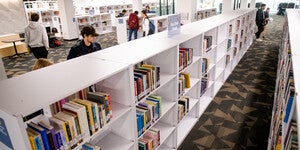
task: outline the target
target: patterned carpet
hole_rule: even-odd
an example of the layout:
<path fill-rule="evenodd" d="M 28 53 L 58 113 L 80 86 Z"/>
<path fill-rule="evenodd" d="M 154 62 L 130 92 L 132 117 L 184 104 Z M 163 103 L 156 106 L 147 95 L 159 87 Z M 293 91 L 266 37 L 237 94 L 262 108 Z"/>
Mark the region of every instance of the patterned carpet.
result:
<path fill-rule="evenodd" d="M 236 67 L 205 112 L 180 147 L 180 150 L 203 150 L 207 149 L 230 150 L 250 149 L 257 150 L 266 150 L 272 113 L 272 108 L 276 77 L 278 50 L 281 36 L 284 17 L 280 16 L 270 16 L 275 20 L 267 25 L 268 29 L 266 39 L 262 42 L 255 41 Z"/>
<path fill-rule="evenodd" d="M 264 42 L 254 42 L 235 69 L 207 109 L 180 147 L 180 150 L 217 149 L 231 150 L 248 149 L 262 150 L 266 149 L 269 131 L 274 90 L 276 75 L 278 50 L 282 31 L 283 16 L 272 16 L 274 20 L 268 26 L 268 32 Z M 35 60 L 32 54 L 27 54 L 20 58 L 12 59 L 4 58 L 3 61 L 7 72 L 8 78 L 23 74 L 31 70 Z M 76 41 L 64 41 L 60 47 L 56 48 L 51 48 L 48 57 L 52 62 L 57 63 L 65 61 L 70 48 Z M 114 32 L 105 35 L 101 35 L 98 39 L 104 49 L 117 44 L 116 35 Z"/>
<path fill-rule="evenodd" d="M 23 74 L 32 70 L 33 65 L 36 59 L 33 55 L 34 54 L 26 54 L 21 56 L 23 57 L 19 57 L 15 59 L 3 58 L 3 62 L 6 70 L 7 76 L 9 78 Z M 73 41 L 61 41 L 62 45 L 56 48 L 50 48 L 49 50 L 48 59 L 54 63 L 57 63 L 65 61 L 71 47 L 75 44 L 77 40 Z M 109 47 L 116 45 L 117 45 L 116 33 L 115 32 L 111 32 L 97 37 L 97 41 L 102 44 L 101 45 L 103 49 Z"/>

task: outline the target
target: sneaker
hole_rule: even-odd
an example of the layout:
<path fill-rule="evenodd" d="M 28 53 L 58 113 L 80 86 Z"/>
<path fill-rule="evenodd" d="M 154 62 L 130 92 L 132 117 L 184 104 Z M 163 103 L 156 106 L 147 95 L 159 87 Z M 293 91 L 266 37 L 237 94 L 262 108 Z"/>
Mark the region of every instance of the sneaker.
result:
<path fill-rule="evenodd" d="M 259 38 L 255 40 L 258 41 L 260 42 L 263 41 L 263 40 Z"/>

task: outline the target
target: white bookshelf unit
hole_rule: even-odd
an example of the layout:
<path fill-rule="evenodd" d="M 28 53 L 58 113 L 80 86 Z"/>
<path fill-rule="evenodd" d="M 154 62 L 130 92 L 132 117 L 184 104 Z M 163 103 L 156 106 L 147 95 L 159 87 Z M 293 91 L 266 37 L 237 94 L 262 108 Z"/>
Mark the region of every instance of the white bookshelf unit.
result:
<path fill-rule="evenodd" d="M 55 36 L 58 37 L 62 37 L 62 28 L 59 13 L 58 5 L 56 0 L 54 1 L 48 0 L 50 1 L 28 1 L 24 2 L 25 12 L 26 10 L 26 15 L 28 22 L 32 20 L 31 19 L 30 17 L 32 13 L 36 13 L 39 14 L 40 17 L 39 22 L 43 24 L 46 27 L 55 28 L 57 29 L 57 33 L 55 33 Z"/>
<path fill-rule="evenodd" d="M 32 149 L 26 131 L 27 124 L 22 118 L 43 108 L 45 115 L 39 115 L 31 121 L 37 121 L 41 118 L 50 117 L 49 105 L 90 86 L 96 84 L 96 89 L 110 94 L 111 98 L 113 117 L 108 124 L 79 144 L 75 149 L 80 149 L 82 144 L 86 142 L 97 145 L 106 150 L 137 150 L 139 146 L 139 139 L 148 131 L 155 128 L 160 130 L 160 145 L 155 149 L 160 150 L 172 150 L 178 148 L 201 116 L 231 72 L 251 44 L 254 27 L 255 9 L 246 9 L 227 13 L 182 26 L 181 33 L 170 37 L 166 31 L 112 47 L 93 53 L 21 75 L 7 80 L 0 81 L 0 94 L 2 98 L 0 102 L 0 119 L 3 119 L 10 138 L 1 139 L 0 149 L 8 149 L 2 142 L 9 139 L 14 149 Z M 152 89 L 145 97 L 153 94 L 162 96 L 161 105 L 161 115 L 138 137 L 138 127 L 136 114 L 138 105 L 146 99 L 137 100 L 134 85 L 134 69 L 141 61 L 160 67 L 160 85 Z M 234 57 L 232 49 L 237 45 L 232 44 L 228 49 L 227 40 L 247 27 L 249 31 L 240 36 L 243 40 L 246 36 L 246 42 L 238 50 Z M 189 64 L 180 70 L 180 48 L 193 48 L 193 57 L 189 57 Z M 179 77 L 180 73 L 188 73 L 190 77 L 190 87 L 184 88 L 183 92 L 179 94 Z M 179 106 L 180 96 L 189 96 L 188 109 L 179 120 Z M 245 17 L 244 25 L 230 35 L 228 26 Z M 211 36 L 211 45 L 204 48 L 207 36 Z M 204 59 L 209 59 L 207 69 L 203 68 Z M 225 64 L 227 56 L 230 55 L 227 64 Z M 206 82 L 205 87 L 202 82 Z"/>
<path fill-rule="evenodd" d="M 195 17 L 196 21 L 197 21 L 207 18 L 213 16 L 217 14 L 217 9 L 215 8 L 201 8 L 203 9 L 198 9 L 196 13 L 196 19 Z"/>
<path fill-rule="evenodd" d="M 299 120 L 299 110 L 300 106 L 298 100 L 299 99 L 298 95 L 300 87 L 299 86 L 298 79 L 300 70 L 298 65 L 300 56 L 299 53 L 299 44 L 297 44 L 297 39 L 299 39 L 299 30 L 297 27 L 300 23 L 299 17 L 300 11 L 291 9 L 286 12 L 287 13 L 283 27 L 283 33 L 279 53 L 277 73 L 276 84 L 275 88 L 273 108 L 272 115 L 272 120 L 270 128 L 269 140 L 268 147 L 269 150 L 274 149 L 299 149 L 298 142 L 300 136 L 299 133 L 300 129 Z"/>

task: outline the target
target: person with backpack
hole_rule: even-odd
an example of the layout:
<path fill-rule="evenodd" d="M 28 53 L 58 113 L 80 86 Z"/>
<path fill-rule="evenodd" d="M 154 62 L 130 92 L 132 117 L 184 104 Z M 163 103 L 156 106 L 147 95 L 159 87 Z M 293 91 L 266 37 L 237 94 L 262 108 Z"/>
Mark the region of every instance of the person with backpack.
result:
<path fill-rule="evenodd" d="M 131 41 L 132 37 L 132 33 L 134 33 L 134 39 L 137 39 L 137 35 L 139 27 L 139 20 L 137 14 L 138 16 L 138 11 L 134 11 L 136 12 L 130 14 L 128 21 L 129 30 L 129 34 L 128 41 Z"/>
<path fill-rule="evenodd" d="M 153 34 L 154 34 L 154 26 L 150 21 L 148 16 L 147 15 L 146 10 L 142 10 L 142 16 L 143 18 L 142 23 L 143 37 Z"/>
<path fill-rule="evenodd" d="M 72 46 L 67 57 L 67 60 L 71 59 L 84 55 L 97 51 L 102 49 L 99 43 L 95 42 L 97 36 L 99 36 L 99 35 L 91 25 L 87 25 L 83 27 L 81 31 L 81 36 L 82 34 L 83 39 L 78 41 L 74 46 Z"/>

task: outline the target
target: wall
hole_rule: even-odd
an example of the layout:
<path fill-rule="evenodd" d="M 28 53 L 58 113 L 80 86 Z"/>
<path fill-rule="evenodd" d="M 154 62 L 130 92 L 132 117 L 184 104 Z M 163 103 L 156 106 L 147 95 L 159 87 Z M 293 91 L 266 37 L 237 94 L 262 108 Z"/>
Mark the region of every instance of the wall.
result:
<path fill-rule="evenodd" d="M 24 32 L 24 29 L 27 24 L 26 14 L 25 13 L 25 9 L 23 5 L 23 1 L 21 0 L 0 0 L 0 23 L 1 27 L 0 30 L 0 35 L 2 35 L 12 33 L 17 33 Z"/>

